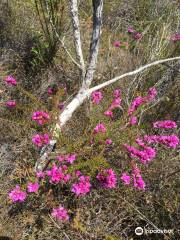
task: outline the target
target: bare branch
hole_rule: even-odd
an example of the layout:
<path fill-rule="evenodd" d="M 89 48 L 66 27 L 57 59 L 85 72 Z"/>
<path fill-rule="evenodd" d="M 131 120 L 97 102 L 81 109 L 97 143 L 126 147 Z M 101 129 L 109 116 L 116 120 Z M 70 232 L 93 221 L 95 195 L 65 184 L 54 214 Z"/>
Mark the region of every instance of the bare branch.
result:
<path fill-rule="evenodd" d="M 72 18 L 72 22 L 74 35 L 74 40 L 76 51 L 77 59 L 80 64 L 82 70 L 82 74 L 84 78 L 85 72 L 85 65 L 83 56 L 82 47 L 81 39 L 80 28 L 78 13 L 78 5 L 77 0 L 70 0 L 70 9 Z"/>
<path fill-rule="evenodd" d="M 82 87 L 78 94 L 76 96 L 68 105 L 60 115 L 59 118 L 60 123 L 60 127 L 62 127 L 71 117 L 73 113 L 84 101 L 87 97 L 91 95 L 91 93 L 95 91 L 103 88 L 125 77 L 134 75 L 147 69 L 153 66 L 166 62 L 180 59 L 180 57 L 175 57 L 173 58 L 165 59 L 156 61 L 149 64 L 147 64 L 131 72 L 126 73 L 122 75 L 112 79 L 106 82 L 94 87 L 89 89 L 85 89 Z"/>
<path fill-rule="evenodd" d="M 134 75 L 147 69 L 148 68 L 152 67 L 156 65 L 164 63 L 170 61 L 179 60 L 180 58 L 180 57 L 173 57 L 175 58 L 171 58 L 160 60 L 158 60 L 154 62 L 147 64 L 131 72 L 129 72 L 114 78 L 99 85 L 92 88 L 88 90 L 88 95 L 89 95 L 93 92 L 97 90 L 101 89 L 119 80 L 125 77 Z"/>

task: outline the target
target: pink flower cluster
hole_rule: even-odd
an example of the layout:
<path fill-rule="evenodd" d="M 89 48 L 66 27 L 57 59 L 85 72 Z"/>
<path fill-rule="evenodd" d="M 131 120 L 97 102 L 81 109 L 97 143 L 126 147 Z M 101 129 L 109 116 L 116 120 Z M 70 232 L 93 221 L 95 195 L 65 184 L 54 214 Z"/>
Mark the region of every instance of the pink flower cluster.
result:
<path fill-rule="evenodd" d="M 65 105 L 63 104 L 65 103 L 59 103 L 58 106 L 59 109 L 62 110 L 63 110 Z"/>
<path fill-rule="evenodd" d="M 44 179 L 46 174 L 44 174 L 46 173 L 42 171 L 38 171 L 36 172 L 36 176 L 38 179 L 42 179 L 40 178 Z"/>
<path fill-rule="evenodd" d="M 24 202 L 27 197 L 27 193 L 26 192 L 21 190 L 19 185 L 15 185 L 17 186 L 9 193 L 9 198 L 14 202 Z M 39 187 L 39 183 L 35 182 L 37 183 L 28 183 L 27 188 L 27 192 L 32 193 L 37 193 L 39 189 L 40 185 Z"/>
<path fill-rule="evenodd" d="M 138 32 L 131 27 L 128 27 L 128 33 L 132 34 L 134 39 L 136 40 L 140 40 L 142 38 L 142 34 L 139 32 Z"/>
<path fill-rule="evenodd" d="M 114 188 L 116 187 L 117 183 L 117 178 L 115 172 L 114 173 L 113 169 L 108 169 L 104 170 L 98 173 L 97 177 L 96 175 L 97 180 L 101 183 L 102 187 L 109 189 Z"/>
<path fill-rule="evenodd" d="M 7 84 L 13 86 L 15 86 L 17 83 L 16 79 L 13 77 L 9 75 L 8 77 L 7 75 L 5 79 L 4 79 Z"/>
<path fill-rule="evenodd" d="M 115 46 L 113 47 L 119 48 L 121 46 L 121 42 L 119 41 L 114 41 L 113 45 Z"/>
<path fill-rule="evenodd" d="M 124 172 L 121 177 L 120 179 L 124 182 L 125 185 L 129 185 L 131 181 L 131 177 L 127 174 Z"/>
<path fill-rule="evenodd" d="M 99 123 L 94 129 L 93 132 L 94 134 L 101 133 L 105 133 L 107 130 L 104 124 L 103 123 Z"/>
<path fill-rule="evenodd" d="M 121 93 L 120 89 L 116 89 L 114 92 L 114 98 L 110 106 L 104 113 L 104 115 L 112 118 L 113 116 L 113 109 L 118 108 L 122 107 L 121 106 L 121 100 L 122 102 L 120 95 L 121 97 Z"/>
<path fill-rule="evenodd" d="M 9 194 L 10 199 L 14 202 L 22 202 L 26 199 L 27 195 L 26 192 L 25 192 L 21 190 L 19 185 L 16 185 L 16 186 Z"/>
<path fill-rule="evenodd" d="M 88 193 L 89 191 L 90 193 L 90 188 L 91 186 L 90 181 L 90 177 L 88 176 L 81 176 L 79 177 L 79 181 L 78 183 L 74 183 L 72 186 L 71 191 L 75 193 L 78 196 L 84 195 Z"/>
<path fill-rule="evenodd" d="M 9 108 L 14 108 L 16 105 L 16 101 L 14 100 L 10 100 L 6 102 L 6 106 Z"/>
<path fill-rule="evenodd" d="M 143 144 L 139 145 L 145 149 L 141 150 L 140 150 L 132 146 L 130 146 L 126 144 L 124 144 L 124 145 L 126 149 L 129 153 L 131 158 L 138 158 L 141 163 L 145 164 L 152 160 L 154 157 L 155 159 L 156 154 L 156 150 L 152 148 L 145 145 L 146 144 Z"/>
<path fill-rule="evenodd" d="M 171 38 L 172 41 L 175 42 L 179 40 L 180 40 L 180 34 L 175 34 L 177 35 L 173 35 Z"/>
<path fill-rule="evenodd" d="M 105 142 L 106 144 L 107 145 L 111 145 L 112 143 L 112 141 L 109 137 L 108 140 L 107 138 Z"/>
<path fill-rule="evenodd" d="M 131 104 L 130 108 L 128 110 L 128 114 L 131 115 L 136 111 L 138 107 L 142 105 L 151 101 L 153 101 L 157 94 L 157 92 L 155 88 L 150 88 L 148 91 L 148 95 L 144 97 L 138 96 L 140 97 L 135 98 Z"/>
<path fill-rule="evenodd" d="M 70 154 L 66 155 L 61 155 L 57 156 L 57 160 L 60 162 L 66 161 L 66 162 L 71 164 L 75 161 L 77 156 L 75 155 L 77 154 Z"/>
<path fill-rule="evenodd" d="M 54 93 L 54 91 L 52 87 L 49 87 L 47 90 L 48 95 L 53 95 Z"/>
<path fill-rule="evenodd" d="M 131 177 L 132 177 L 133 181 L 133 186 L 138 189 L 141 190 L 145 190 L 146 185 L 141 175 L 139 168 L 134 164 L 132 165 L 134 165 L 132 171 L 132 176 L 129 175 L 128 174 L 124 172 L 121 177 L 120 179 L 122 180 L 125 185 L 129 185 L 131 182 Z"/>
<path fill-rule="evenodd" d="M 132 126 L 137 124 L 137 117 L 136 116 L 132 116 L 130 119 L 130 125 Z"/>
<path fill-rule="evenodd" d="M 35 112 L 34 112 L 32 116 L 32 120 L 36 121 L 39 125 L 43 125 L 44 124 L 50 119 L 49 114 L 43 111 L 37 111 Z"/>
<path fill-rule="evenodd" d="M 103 99 L 103 95 L 102 95 L 101 91 L 97 91 L 93 92 L 91 96 L 92 98 L 92 102 L 95 104 L 99 104 L 102 99 Z"/>
<path fill-rule="evenodd" d="M 34 193 L 38 192 L 39 188 L 39 183 L 35 182 L 37 183 L 28 183 L 28 184 L 27 188 L 29 193 Z"/>
<path fill-rule="evenodd" d="M 161 136 L 155 135 L 148 135 L 150 136 L 146 135 L 144 136 L 144 140 L 149 143 L 160 143 L 166 145 L 168 147 L 172 148 L 176 148 L 179 143 L 179 138 L 178 136 L 173 134 L 174 135 L 159 135 Z"/>
<path fill-rule="evenodd" d="M 133 175 L 132 173 L 133 179 L 133 183 L 134 187 L 140 190 L 145 190 L 146 185 L 141 175 L 140 171 L 137 166 L 134 166 L 133 169 Z"/>
<path fill-rule="evenodd" d="M 176 122 L 169 120 L 165 120 L 163 121 L 157 121 L 153 123 L 153 127 L 156 128 L 161 128 L 168 129 L 177 128 L 177 126 Z"/>
<path fill-rule="evenodd" d="M 42 134 L 37 134 L 32 137 L 32 141 L 36 146 L 41 147 L 45 145 L 49 144 L 50 140 L 49 139 L 49 135 L 48 134 L 40 135 Z"/>
<path fill-rule="evenodd" d="M 68 221 L 69 219 L 68 211 L 61 205 L 57 208 L 54 208 L 51 214 L 53 217 L 59 220 L 64 221 Z"/>
<path fill-rule="evenodd" d="M 66 165 L 65 165 L 58 167 L 57 168 L 56 164 L 53 164 L 52 168 L 46 172 L 48 174 L 46 175 L 50 177 L 50 183 L 52 183 L 56 184 L 62 181 L 63 182 L 67 182 L 71 179 L 71 175 L 69 174 L 67 174 L 65 173 L 67 169 L 68 169 Z"/>

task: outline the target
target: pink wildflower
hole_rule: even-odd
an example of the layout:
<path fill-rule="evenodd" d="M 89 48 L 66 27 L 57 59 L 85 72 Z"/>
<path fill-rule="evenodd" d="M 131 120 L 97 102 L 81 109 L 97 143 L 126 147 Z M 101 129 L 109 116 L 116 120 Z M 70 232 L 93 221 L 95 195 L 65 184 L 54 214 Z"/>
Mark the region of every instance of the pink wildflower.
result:
<path fill-rule="evenodd" d="M 133 34 L 133 38 L 136 40 L 140 40 L 142 38 L 142 34 L 138 32 L 134 32 Z"/>
<path fill-rule="evenodd" d="M 90 188 L 91 186 L 90 181 L 90 177 L 88 176 L 80 176 L 79 178 L 79 182 L 72 185 L 71 191 L 73 192 L 78 196 L 88 194 L 86 193 L 90 192 Z"/>
<path fill-rule="evenodd" d="M 14 100 L 10 100 L 6 102 L 6 106 L 10 108 L 14 108 L 16 105 L 16 101 Z"/>
<path fill-rule="evenodd" d="M 132 27 L 128 27 L 128 31 L 127 29 L 128 33 L 134 33 L 135 31 Z"/>
<path fill-rule="evenodd" d="M 55 158 L 60 162 L 63 162 L 65 160 L 65 156 L 64 155 L 60 155 Z"/>
<path fill-rule="evenodd" d="M 34 193 L 38 192 L 39 188 L 39 183 L 35 182 L 37 183 L 28 183 L 28 187 L 27 185 L 28 191 L 30 193 Z"/>
<path fill-rule="evenodd" d="M 176 148 L 179 143 L 179 137 L 176 135 L 160 135 L 162 136 L 154 135 L 149 135 L 151 136 L 146 135 L 145 137 L 144 135 L 144 140 L 148 142 L 149 143 L 160 143 L 166 145 L 168 147 L 172 148 Z"/>
<path fill-rule="evenodd" d="M 6 76 L 5 81 L 8 85 L 15 86 L 17 83 L 16 79 L 13 77 L 9 75 L 10 76 Z"/>
<path fill-rule="evenodd" d="M 148 95 L 143 99 L 147 102 L 149 102 L 154 100 L 157 95 L 157 91 L 155 87 L 151 87 L 153 88 L 149 88 L 148 93 Z"/>
<path fill-rule="evenodd" d="M 115 91 L 114 89 L 114 96 L 115 98 L 119 98 L 121 95 L 121 90 L 120 89 L 116 89 Z"/>
<path fill-rule="evenodd" d="M 112 144 L 112 140 L 108 138 L 108 140 L 107 138 L 105 142 L 106 144 L 107 145 L 111 145 Z"/>
<path fill-rule="evenodd" d="M 133 169 L 133 173 L 132 175 L 133 177 L 134 187 L 140 190 L 145 190 L 146 185 L 143 179 L 142 178 L 141 173 L 140 175 L 140 171 L 136 165 Z"/>
<path fill-rule="evenodd" d="M 65 159 L 68 163 L 72 164 L 76 159 L 76 154 L 70 154 L 66 156 Z"/>
<path fill-rule="evenodd" d="M 121 98 L 119 97 L 117 98 L 115 98 L 112 103 L 110 107 L 110 111 L 111 110 L 115 108 L 117 108 L 121 106 Z"/>
<path fill-rule="evenodd" d="M 38 134 L 37 134 L 32 137 L 32 141 L 36 146 L 41 147 L 45 145 L 49 144 L 50 140 L 49 139 L 49 135 L 47 134 L 42 135 Z"/>
<path fill-rule="evenodd" d="M 113 43 L 114 47 L 119 48 L 121 46 L 121 42 L 120 41 L 116 41 Z"/>
<path fill-rule="evenodd" d="M 35 112 L 34 112 L 32 116 L 32 120 L 36 121 L 39 125 L 42 125 L 46 123 L 50 118 L 48 113 L 41 111 L 37 111 Z"/>
<path fill-rule="evenodd" d="M 169 120 L 165 120 L 163 121 L 158 121 L 153 123 L 153 127 L 156 128 L 161 128 L 168 129 L 177 128 L 177 124 L 173 121 Z"/>
<path fill-rule="evenodd" d="M 22 202 L 26 199 L 27 194 L 26 193 L 26 192 L 21 191 L 20 187 L 21 186 L 17 185 L 16 186 L 9 194 L 10 199 L 14 202 L 19 202 L 17 201 Z"/>
<path fill-rule="evenodd" d="M 145 144 L 143 145 L 144 149 L 142 150 L 140 150 L 132 146 L 130 146 L 126 144 L 124 144 L 125 148 L 126 148 L 130 155 L 130 157 L 134 158 L 134 157 L 139 159 L 141 163 L 145 164 L 150 161 L 154 158 L 155 158 L 156 154 L 156 153 L 155 149 L 152 148 L 145 145 Z"/>
<path fill-rule="evenodd" d="M 103 187 L 108 189 L 115 188 L 117 184 L 117 180 L 115 172 L 111 169 L 107 169 L 107 170 L 102 171 L 99 173 L 98 174 L 96 177 L 99 181 Z"/>
<path fill-rule="evenodd" d="M 129 109 L 128 110 L 128 114 L 131 115 L 136 111 L 138 107 L 142 105 L 144 103 L 144 99 L 140 96 L 138 97 L 136 97 L 133 101 Z"/>
<path fill-rule="evenodd" d="M 100 91 L 96 91 L 92 93 L 92 99 L 93 103 L 98 104 L 99 104 L 103 97 L 102 93 Z"/>
<path fill-rule="evenodd" d="M 54 208 L 51 214 L 53 217 L 59 220 L 64 221 L 68 221 L 69 219 L 68 211 L 61 205 L 57 208 Z"/>
<path fill-rule="evenodd" d="M 59 103 L 58 106 L 59 109 L 62 110 L 64 109 L 64 103 Z"/>
<path fill-rule="evenodd" d="M 107 130 L 104 124 L 102 123 L 100 123 L 94 128 L 93 133 L 95 134 L 100 133 L 98 132 L 105 133 Z"/>
<path fill-rule="evenodd" d="M 64 179 L 65 174 L 64 174 L 62 169 L 60 166 L 59 168 L 54 164 L 51 169 L 52 170 L 48 170 L 47 173 L 47 174 L 50 178 L 50 183 L 58 183 Z"/>
<path fill-rule="evenodd" d="M 75 174 L 78 178 L 81 174 L 82 176 L 81 171 L 77 170 L 76 170 L 75 173 Z"/>
<path fill-rule="evenodd" d="M 175 42 L 175 41 L 180 40 L 180 34 L 175 34 L 177 35 L 173 35 L 171 38 L 171 40 Z"/>
<path fill-rule="evenodd" d="M 113 112 L 110 110 L 108 110 L 104 112 L 104 115 L 108 117 L 111 117 L 112 119 L 113 115 Z"/>
<path fill-rule="evenodd" d="M 123 173 L 120 179 L 124 182 L 125 185 L 129 185 L 131 181 L 131 177 L 128 175 L 129 174 Z"/>
<path fill-rule="evenodd" d="M 45 176 L 45 172 L 41 171 L 37 171 L 36 174 L 37 179 L 38 178 L 42 178 L 42 180 Z"/>
<path fill-rule="evenodd" d="M 52 95 L 54 92 L 53 93 L 53 88 L 49 87 L 47 91 L 48 95 Z"/>
<path fill-rule="evenodd" d="M 65 183 L 66 183 L 72 179 L 70 178 L 72 178 L 70 174 L 66 174 L 63 179 Z"/>
<path fill-rule="evenodd" d="M 130 125 L 132 125 L 132 126 L 137 124 L 137 117 L 136 116 L 132 116 L 130 119 Z"/>

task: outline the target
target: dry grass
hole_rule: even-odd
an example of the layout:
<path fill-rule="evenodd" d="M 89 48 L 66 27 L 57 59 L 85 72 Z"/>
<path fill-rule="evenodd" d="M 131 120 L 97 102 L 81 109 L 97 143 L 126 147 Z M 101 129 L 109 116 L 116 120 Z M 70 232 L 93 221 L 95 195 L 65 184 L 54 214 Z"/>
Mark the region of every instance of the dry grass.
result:
<path fill-rule="evenodd" d="M 136 227 L 140 226 L 152 229 L 173 229 L 175 234 L 169 235 L 154 234 L 144 235 L 144 239 L 178 239 L 179 203 L 178 189 L 179 185 L 179 149 L 171 151 L 160 148 L 156 159 L 146 167 L 142 167 L 143 176 L 147 184 L 147 192 L 136 191 L 130 187 L 125 187 L 120 184 L 116 190 L 110 191 L 99 190 L 95 181 L 93 191 L 85 197 L 78 199 L 73 196 L 68 189 L 55 187 L 44 189 L 39 196 L 29 199 L 25 204 L 12 206 L 7 197 L 8 192 L 17 183 L 25 186 L 27 180 L 33 180 L 34 166 L 38 153 L 31 145 L 31 137 L 38 129 L 31 121 L 30 117 L 32 112 L 40 107 L 44 109 L 48 109 L 54 117 L 57 113 L 57 109 L 54 104 L 59 98 L 62 102 L 78 89 L 78 72 L 64 54 L 60 47 L 52 64 L 36 73 L 36 78 L 25 71 L 23 58 L 18 49 L 11 50 L 7 45 L 0 51 L 3 53 L 0 60 L 1 78 L 8 73 L 14 74 L 18 79 L 20 86 L 15 90 L 11 91 L 6 89 L 1 80 L 0 88 L 3 92 L 0 99 L 1 103 L 10 98 L 15 98 L 19 101 L 17 108 L 11 111 L 2 107 L 0 111 L 0 129 L 1 133 L 0 140 L 0 188 L 0 240 L 4 237 L 15 240 L 48 240 L 53 239 L 76 240 L 107 240 L 138 239 L 134 232 Z M 133 141 L 137 134 L 141 134 L 146 130 L 151 132 L 150 124 L 152 120 L 167 118 L 176 119 L 180 127 L 179 104 L 179 73 L 166 66 L 159 66 L 143 73 L 134 78 L 129 78 L 103 91 L 104 99 L 102 105 L 94 108 L 88 102 L 77 112 L 64 130 L 58 141 L 56 152 L 67 151 L 77 151 L 81 155 L 75 167 L 81 167 L 85 173 L 94 175 L 96 171 L 101 165 L 109 164 L 115 168 L 118 174 L 127 166 L 128 158 L 122 150 L 122 144 L 128 141 Z M 141 64 L 158 59 L 178 55 L 180 51 L 178 47 L 171 44 L 168 39 L 179 28 L 179 10 L 173 2 L 167 1 L 128 1 L 128 6 L 126 1 L 105 2 L 104 24 L 98 68 L 95 77 L 94 84 L 102 82 L 122 73 L 134 69 Z M 142 117 L 143 122 L 138 129 L 134 128 L 122 131 L 120 127 L 127 118 L 126 114 L 118 116 L 112 127 L 105 119 L 102 114 L 111 101 L 113 88 L 121 87 L 123 94 L 123 107 L 126 109 L 132 98 L 140 94 L 144 95 L 147 89 L 153 85 L 157 86 L 163 98 L 154 108 L 149 108 Z M 17 18 L 15 23 L 10 21 L 7 25 L 8 29 L 6 37 L 13 38 L 12 46 L 19 42 L 26 54 L 24 39 L 28 31 L 33 35 L 32 26 L 35 31 L 40 31 L 40 26 L 35 27 L 36 18 L 32 18 L 29 22 L 27 16 L 34 16 L 32 1 L 14 2 L 15 8 L 12 19 Z M 87 144 L 90 140 L 89 136 L 94 125 L 101 120 L 105 121 L 108 127 L 108 135 L 113 139 L 114 145 L 106 150 L 97 145 L 90 149 Z M 112 45 L 113 41 L 125 38 L 131 43 L 130 37 L 126 32 L 126 28 L 130 25 L 143 30 L 143 41 L 139 42 L 134 48 L 116 50 Z M 91 24 L 91 11 L 86 11 L 91 1 L 84 1 L 80 6 L 82 32 L 86 58 L 90 39 L 89 31 Z M 67 224 L 62 224 L 53 220 L 50 215 L 52 207 L 60 203 L 64 203 L 71 211 L 71 221 Z M 52 98 L 47 98 L 46 90 L 49 85 L 54 82 L 58 84 L 67 83 L 68 97 L 59 92 Z M 71 36 L 72 32 L 70 28 L 66 33 L 67 45 L 73 53 L 73 46 Z M 179 69 L 178 64 L 171 67 Z M 81 164 L 86 161 L 85 165 Z"/>

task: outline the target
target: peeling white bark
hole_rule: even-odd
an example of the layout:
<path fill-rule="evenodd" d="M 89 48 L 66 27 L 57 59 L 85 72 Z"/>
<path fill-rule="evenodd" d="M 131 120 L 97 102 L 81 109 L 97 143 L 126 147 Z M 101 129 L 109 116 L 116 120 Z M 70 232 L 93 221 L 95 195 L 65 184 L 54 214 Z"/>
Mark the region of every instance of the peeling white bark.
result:
<path fill-rule="evenodd" d="M 101 34 L 102 21 L 103 5 L 103 0 L 93 0 L 93 28 L 91 40 L 90 51 L 89 62 L 85 77 L 82 86 L 83 89 L 88 89 L 92 82 L 93 78 L 97 63 L 97 59 L 99 51 L 99 46 Z"/>
<path fill-rule="evenodd" d="M 82 76 L 84 77 L 85 73 L 85 65 L 83 56 L 82 47 L 81 39 L 80 28 L 78 12 L 78 1 L 76 0 L 70 0 L 70 8 L 72 19 L 73 30 L 74 40 L 76 52 L 77 60 L 80 64 L 82 72 Z"/>

